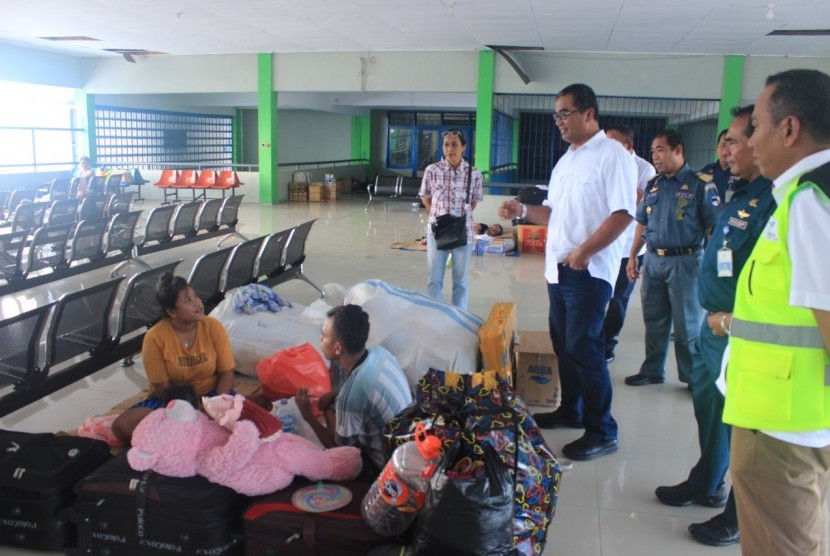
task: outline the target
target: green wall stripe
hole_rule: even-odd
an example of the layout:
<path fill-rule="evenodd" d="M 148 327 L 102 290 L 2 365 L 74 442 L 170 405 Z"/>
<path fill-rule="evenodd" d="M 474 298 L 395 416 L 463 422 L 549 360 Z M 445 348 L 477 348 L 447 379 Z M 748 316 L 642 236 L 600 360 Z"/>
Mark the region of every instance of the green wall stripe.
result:
<path fill-rule="evenodd" d="M 258 120 L 260 199 L 260 203 L 275 203 L 278 199 L 277 193 L 278 179 L 277 132 L 277 117 L 278 95 L 274 90 L 273 53 L 260 53 L 257 58 L 258 66 Z"/>
<path fill-rule="evenodd" d="M 724 69 L 722 87 L 721 100 L 716 133 L 720 133 L 720 131 L 727 128 L 730 124 L 732 119 L 731 112 L 732 108 L 739 106 L 741 99 L 741 93 L 743 81 L 744 56 L 729 55 L 724 57 Z"/>
<path fill-rule="evenodd" d="M 95 133 L 95 94 L 90 94 L 83 90 L 77 90 L 75 97 L 75 103 L 77 114 L 77 121 L 84 129 L 84 135 L 86 136 L 81 138 L 81 152 L 78 153 L 78 157 L 85 155 L 90 157 L 92 166 L 95 167 L 97 147 Z"/>
<path fill-rule="evenodd" d="M 351 159 L 369 159 L 371 150 L 370 145 L 371 138 L 370 127 L 370 116 L 352 116 L 351 125 L 352 134 L 351 135 Z"/>
<path fill-rule="evenodd" d="M 491 148 L 493 116 L 494 73 L 495 65 L 495 52 L 491 50 L 484 50 L 479 52 L 479 67 L 477 97 L 475 147 L 475 157 L 474 164 L 481 172 L 489 172 L 491 167 Z"/>

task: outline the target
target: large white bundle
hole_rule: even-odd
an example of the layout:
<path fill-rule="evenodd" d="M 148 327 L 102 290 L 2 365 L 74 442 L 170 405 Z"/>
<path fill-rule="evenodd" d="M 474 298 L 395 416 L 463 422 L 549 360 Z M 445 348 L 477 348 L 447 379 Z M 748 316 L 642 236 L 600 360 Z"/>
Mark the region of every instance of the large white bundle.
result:
<path fill-rule="evenodd" d="M 324 312 L 321 317 L 319 312 L 306 311 L 306 307 L 299 305 L 283 309 L 275 313 L 265 311 L 252 314 L 234 312 L 230 297 L 224 300 L 211 312 L 211 316 L 217 318 L 224 326 L 229 336 L 237 369 L 240 373 L 257 377 L 256 366 L 259 361 L 268 357 L 281 350 L 308 342 L 319 351 L 321 327 L 325 319 Z"/>
<path fill-rule="evenodd" d="M 478 330 L 482 324 L 482 319 L 466 311 L 433 299 L 422 293 L 391 285 L 379 280 L 371 280 L 355 284 L 345 297 L 345 304 L 361 305 L 370 316 L 370 329 L 369 342 L 383 346 L 396 357 L 413 388 L 430 367 L 462 373 L 470 373 L 476 370 L 479 347 Z"/>

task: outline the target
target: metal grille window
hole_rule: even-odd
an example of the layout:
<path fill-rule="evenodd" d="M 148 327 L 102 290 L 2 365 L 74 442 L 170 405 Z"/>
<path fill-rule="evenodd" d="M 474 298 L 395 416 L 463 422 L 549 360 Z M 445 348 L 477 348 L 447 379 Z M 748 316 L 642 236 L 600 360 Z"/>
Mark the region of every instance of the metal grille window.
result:
<path fill-rule="evenodd" d="M 148 165 L 190 162 L 198 165 L 227 166 L 232 165 L 232 116 L 147 110 L 106 106 L 97 106 L 95 113 L 97 163 L 104 166 L 113 165 Z"/>
<path fill-rule="evenodd" d="M 720 105 L 719 100 L 703 99 L 664 99 L 640 97 L 598 97 L 601 127 L 623 123 L 631 126 L 634 131 L 635 150 L 640 157 L 650 160 L 651 140 L 656 133 L 668 127 L 679 130 L 684 136 L 686 160 L 694 168 L 699 168 L 715 159 L 716 124 Z M 516 181 L 523 183 L 547 183 L 554 164 L 569 146 L 563 141 L 552 117 L 555 106 L 555 95 L 511 95 L 497 94 L 494 99 L 494 107 L 497 112 L 519 120 L 518 145 L 515 149 Z M 494 154 L 503 146 L 498 133 L 494 133 L 492 147 Z"/>
<path fill-rule="evenodd" d="M 387 114 L 388 127 L 387 132 L 387 167 L 409 171 L 413 176 L 420 175 L 427 166 L 443 158 L 443 132 L 450 129 L 459 129 L 464 132 L 467 141 L 466 158 L 471 159 L 474 152 L 475 114 L 462 112 L 417 112 L 391 111 Z"/>

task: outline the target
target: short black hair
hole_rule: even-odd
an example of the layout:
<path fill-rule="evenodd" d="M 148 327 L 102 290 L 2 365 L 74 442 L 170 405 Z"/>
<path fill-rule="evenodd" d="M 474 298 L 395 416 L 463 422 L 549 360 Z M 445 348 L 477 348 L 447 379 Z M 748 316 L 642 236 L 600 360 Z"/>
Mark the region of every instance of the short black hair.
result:
<path fill-rule="evenodd" d="M 655 134 L 653 140 L 661 137 L 664 138 L 669 145 L 672 150 L 676 149 L 678 145 L 679 146 L 684 146 L 682 134 L 679 131 L 671 129 L 665 129 Z"/>
<path fill-rule="evenodd" d="M 716 143 L 720 143 L 721 139 L 725 136 L 728 130 L 728 128 L 725 128 L 719 132 Z"/>
<path fill-rule="evenodd" d="M 599 120 L 599 115 L 598 102 L 595 94 L 592 88 L 585 84 L 579 83 L 569 85 L 561 90 L 556 96 L 556 99 L 564 95 L 571 95 L 574 104 L 580 112 L 589 109 L 594 109 L 595 119 Z"/>
<path fill-rule="evenodd" d="M 622 137 L 624 141 L 633 144 L 634 134 L 632 129 L 629 125 L 622 123 L 610 125 L 606 128 L 606 132 L 613 131 L 617 133 Z"/>
<path fill-rule="evenodd" d="M 752 123 L 752 115 L 754 108 L 754 104 L 749 104 L 751 105 L 734 107 L 731 111 L 732 118 L 747 118 L 747 125 L 744 130 L 744 133 L 747 138 L 751 137 L 755 129 Z"/>
<path fill-rule="evenodd" d="M 180 292 L 189 286 L 186 279 L 180 276 L 175 276 L 170 272 L 166 272 L 159 278 L 156 288 L 156 299 L 161 308 L 163 316 L 168 316 L 167 311 L 175 309 Z"/>
<path fill-rule="evenodd" d="M 352 354 L 357 354 L 363 351 L 367 342 L 370 328 L 369 323 L 369 316 L 360 306 L 352 304 L 336 306 L 327 312 L 327 317 L 332 318 L 332 329 L 333 333 L 339 342 L 342 343 L 347 353 Z"/>
<path fill-rule="evenodd" d="M 822 143 L 830 142 L 830 76 L 818 70 L 806 69 L 793 69 L 769 76 L 766 81 L 766 85 L 774 87 L 770 98 L 769 105 L 773 120 L 776 124 L 788 116 L 795 116 L 811 137 L 816 141 Z"/>

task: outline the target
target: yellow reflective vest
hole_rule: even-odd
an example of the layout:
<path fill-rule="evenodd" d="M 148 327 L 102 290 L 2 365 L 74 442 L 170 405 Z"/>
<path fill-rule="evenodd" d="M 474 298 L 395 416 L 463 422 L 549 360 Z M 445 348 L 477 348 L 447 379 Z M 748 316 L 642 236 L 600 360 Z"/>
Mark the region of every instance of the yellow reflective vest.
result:
<path fill-rule="evenodd" d="M 790 305 L 791 277 L 791 261 L 788 251 L 789 212 L 793 198 L 804 191 L 814 189 L 827 196 L 830 189 L 830 165 L 825 165 L 785 184 L 784 196 L 755 246 L 739 277 L 731 330 L 725 406 L 723 416 L 724 422 L 744 428 L 777 431 L 808 431 L 830 428 L 830 359 L 813 313 L 810 309 Z"/>

